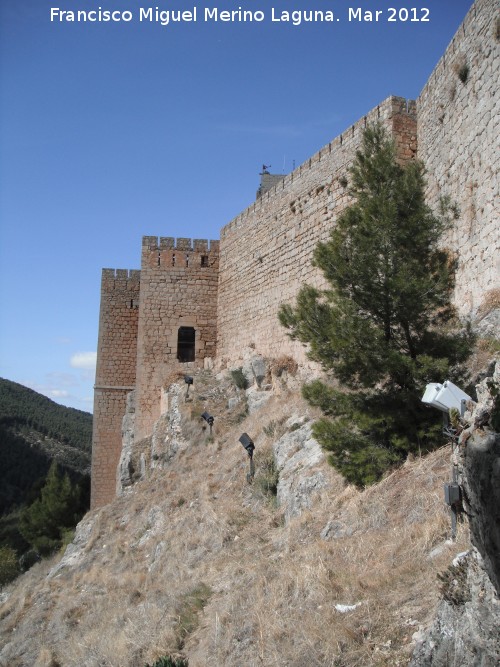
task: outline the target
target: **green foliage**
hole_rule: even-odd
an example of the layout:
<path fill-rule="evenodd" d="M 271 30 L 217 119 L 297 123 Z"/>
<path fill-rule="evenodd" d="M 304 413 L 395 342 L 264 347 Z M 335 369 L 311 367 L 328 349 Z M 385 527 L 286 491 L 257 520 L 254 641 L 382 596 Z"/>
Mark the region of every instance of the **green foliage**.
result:
<path fill-rule="evenodd" d="M 188 667 L 188 660 L 181 658 L 173 658 L 170 656 L 164 656 L 155 661 L 156 662 L 152 665 L 147 664 L 145 667 Z"/>
<path fill-rule="evenodd" d="M 231 375 L 234 383 L 239 389 L 247 389 L 248 385 L 248 382 L 241 368 L 239 368 L 231 371 Z"/>
<path fill-rule="evenodd" d="M 199 625 L 198 615 L 207 603 L 212 593 L 211 587 L 203 583 L 200 583 L 184 595 L 177 610 L 177 621 L 176 626 L 177 646 L 180 651 L 183 647 L 186 639 Z"/>
<path fill-rule="evenodd" d="M 439 378 L 459 380 L 461 364 L 471 351 L 472 337 L 468 331 L 458 335 L 451 330 L 455 315 L 449 299 L 453 283 L 454 265 L 447 253 L 439 247 L 439 241 L 448 221 L 434 215 L 424 202 L 425 183 L 422 164 L 412 161 L 403 168 L 395 161 L 395 149 L 380 126 L 371 126 L 365 132 L 363 144 L 350 171 L 350 193 L 356 202 L 340 215 L 328 241 L 316 246 L 313 262 L 323 273 L 331 287 L 324 291 L 305 285 L 299 293 L 295 307 L 283 305 L 278 318 L 291 337 L 309 345 L 309 357 L 318 362 L 350 390 L 342 393 L 320 382 L 304 387 L 304 396 L 326 414 L 314 427 L 315 436 L 330 455 L 330 460 L 349 481 L 361 485 L 373 483 L 389 468 L 406 457 L 408 452 L 429 450 L 440 443 L 436 416 L 424 408 L 420 399 L 426 384 Z"/>
<path fill-rule="evenodd" d="M 17 509 L 9 514 L 0 517 L 0 546 L 7 546 L 13 548 L 19 555 L 29 549 L 29 545 L 20 533 L 19 525 L 21 510 Z"/>
<path fill-rule="evenodd" d="M 92 424 L 92 414 L 62 406 L 30 389 L 16 383 L 0 378 L 0 423 L 5 425 L 14 423 L 27 425 L 50 437 L 58 438 L 69 445 L 91 452 Z"/>
<path fill-rule="evenodd" d="M 272 499 L 276 499 L 279 479 L 279 472 L 276 466 L 273 454 L 271 451 L 259 456 L 257 467 L 257 473 L 255 477 L 255 484 L 261 491 L 265 495 Z"/>
<path fill-rule="evenodd" d="M 462 606 L 471 599 L 471 592 L 468 583 L 468 558 L 461 558 L 458 563 L 450 565 L 448 569 L 442 573 L 438 573 L 437 577 L 440 582 L 439 590 L 445 600 L 450 604 L 456 606 Z"/>
<path fill-rule="evenodd" d="M 8 583 L 17 577 L 19 573 L 19 569 L 18 565 L 16 552 L 10 547 L 5 546 L 0 548 L 0 587 Z"/>
<path fill-rule="evenodd" d="M 67 473 L 63 475 L 60 473 L 56 461 L 51 466 L 39 498 L 21 512 L 20 523 L 20 531 L 23 536 L 40 554 L 45 555 L 49 554 L 63 545 L 68 530 L 74 527 L 83 513 L 80 500 L 80 492 L 78 486 L 73 486 Z"/>
<path fill-rule="evenodd" d="M 286 429 L 285 430 L 284 424 L 288 417 L 285 416 L 281 418 L 276 420 L 271 420 L 267 425 L 263 427 L 263 431 L 268 437 L 277 438 L 281 437 L 284 433 Z"/>
<path fill-rule="evenodd" d="M 2 484 L 0 488 L 0 516 L 10 512 L 16 507 L 29 504 L 36 498 L 48 472 L 52 460 L 56 455 L 58 460 L 70 474 L 73 480 L 81 480 L 86 477 L 90 462 L 92 415 L 58 405 L 47 398 L 21 385 L 0 378 L 0 468 L 2 472 Z"/>
<path fill-rule="evenodd" d="M 489 380 L 487 383 L 488 388 L 490 393 L 493 398 L 493 408 L 490 419 L 490 424 L 492 428 L 496 433 L 500 433 L 500 387 L 493 380 Z"/>
<path fill-rule="evenodd" d="M 467 64 L 463 64 L 458 70 L 457 74 L 461 82 L 464 84 L 467 82 L 469 75 L 470 69 L 468 65 Z"/>

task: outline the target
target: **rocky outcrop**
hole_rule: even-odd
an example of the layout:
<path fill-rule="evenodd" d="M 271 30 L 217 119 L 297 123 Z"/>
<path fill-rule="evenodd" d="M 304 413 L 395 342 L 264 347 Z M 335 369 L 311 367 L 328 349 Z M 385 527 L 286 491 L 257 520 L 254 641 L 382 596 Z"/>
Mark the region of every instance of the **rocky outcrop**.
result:
<path fill-rule="evenodd" d="M 319 444 L 312 436 L 312 428 L 310 423 L 304 423 L 304 419 L 293 415 L 285 424 L 289 430 L 273 445 L 273 450 L 276 466 L 279 473 L 279 479 L 277 489 L 277 497 L 278 503 L 284 510 L 285 520 L 297 516 L 305 509 L 311 507 L 314 497 L 328 482 L 324 467 L 324 455 Z"/>
<path fill-rule="evenodd" d="M 466 442 L 463 453 L 463 475 L 462 488 L 465 509 L 469 517 L 472 542 L 482 556 L 485 568 L 496 590 L 500 593 L 500 434 L 485 431 L 477 429 L 471 433 Z"/>
<path fill-rule="evenodd" d="M 500 605 L 497 593 L 487 574 L 481 557 L 477 549 L 473 548 L 467 553 L 455 560 L 446 572 L 441 575 L 442 582 L 441 589 L 443 599 L 439 606 L 435 620 L 423 637 L 416 637 L 417 644 L 410 667 L 497 667 L 500 659 Z"/>
<path fill-rule="evenodd" d="M 173 384 L 163 392 L 160 418 L 155 422 L 151 436 L 136 442 L 134 437 L 135 421 L 135 391 L 128 394 L 126 413 L 122 422 L 122 450 L 117 472 L 117 496 L 122 495 L 135 483 L 145 477 L 148 469 L 160 468 L 174 457 L 179 450 L 188 446 L 187 442 L 182 433 L 182 420 L 180 404 L 184 399 L 184 388 L 177 384 Z"/>
<path fill-rule="evenodd" d="M 265 359 L 260 355 L 254 353 L 243 362 L 242 371 L 250 387 L 255 383 L 260 388 L 264 382 L 267 372 L 267 365 Z"/>
<path fill-rule="evenodd" d="M 469 521 L 472 549 L 454 562 L 447 571 L 440 575 L 442 599 L 432 625 L 423 637 L 419 636 L 410 667 L 493 667 L 500 664 L 500 493 L 500 436 L 492 427 L 498 420 L 497 412 L 500 408 L 497 395 L 500 387 L 500 363 L 497 363 L 490 377 L 485 378 L 477 387 L 478 403 L 464 416 L 468 426 L 459 436 L 457 449 L 458 479 L 461 487 L 463 507 Z"/>
<path fill-rule="evenodd" d="M 126 411 L 122 421 L 122 450 L 117 471 L 117 485 L 116 492 L 118 496 L 122 494 L 124 490 L 133 483 L 132 459 L 134 440 L 135 408 L 135 390 L 127 394 Z"/>
<path fill-rule="evenodd" d="M 178 384 L 172 384 L 164 394 L 162 405 L 162 414 L 155 424 L 153 428 L 151 448 L 151 468 L 162 467 L 163 464 L 171 460 L 180 449 L 188 447 L 188 443 L 182 435 L 182 428 L 181 424 L 182 418 L 180 407 L 181 400 L 184 400 L 184 389 Z"/>

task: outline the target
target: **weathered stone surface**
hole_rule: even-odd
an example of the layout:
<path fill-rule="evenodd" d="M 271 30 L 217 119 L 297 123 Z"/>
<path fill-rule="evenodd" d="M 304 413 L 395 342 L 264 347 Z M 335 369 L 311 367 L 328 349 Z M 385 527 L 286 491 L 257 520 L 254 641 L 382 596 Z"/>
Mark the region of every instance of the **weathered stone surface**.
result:
<path fill-rule="evenodd" d="M 131 467 L 134 439 L 135 405 L 135 391 L 131 391 L 127 396 L 126 405 L 126 411 L 122 421 L 122 450 L 117 470 L 117 479 L 116 492 L 118 496 L 122 494 L 124 489 L 133 483 L 132 476 L 132 471 Z"/>
<path fill-rule="evenodd" d="M 257 411 L 265 405 L 273 394 L 269 391 L 261 391 L 257 389 L 257 387 L 253 386 L 246 390 L 245 395 L 246 393 L 249 415 Z"/>
<path fill-rule="evenodd" d="M 261 387 L 267 373 L 267 365 L 264 358 L 259 356 L 257 356 L 252 358 L 251 363 L 253 373 L 258 387 Z"/>
<path fill-rule="evenodd" d="M 494 408 L 494 401 L 490 389 L 493 385 L 500 392 L 500 362 L 497 362 L 492 377 L 484 379 L 476 388 L 479 400 L 473 411 L 467 415 L 473 425 L 463 432 L 460 439 L 461 453 L 459 480 L 462 486 L 464 506 L 470 522 L 471 540 L 482 556 L 488 574 L 497 590 L 500 594 L 500 434 L 493 432 L 488 423 Z"/>
<path fill-rule="evenodd" d="M 240 401 L 239 397 L 233 397 L 228 399 L 228 409 L 231 410 L 238 405 Z"/>
<path fill-rule="evenodd" d="M 181 415 L 179 407 L 179 403 L 182 399 L 184 395 L 184 388 L 177 384 L 172 384 L 168 391 L 168 409 L 155 423 L 153 429 L 151 449 L 151 468 L 162 467 L 162 465 L 172 459 L 179 450 L 188 447 L 188 442 L 182 437 L 181 420 Z"/>
<path fill-rule="evenodd" d="M 474 323 L 474 329 L 478 335 L 487 338 L 491 338 L 498 337 L 498 332 L 500 332 L 500 307 L 492 310 L 486 315 Z"/>
<path fill-rule="evenodd" d="M 410 667 L 488 667 L 497 667 L 500 662 L 500 603 L 494 587 L 482 566 L 481 555 L 473 548 L 470 553 L 458 564 L 450 568 L 449 582 L 443 585 L 445 599 L 440 603 L 436 618 L 429 630 L 416 636 L 417 642 Z"/>
<path fill-rule="evenodd" d="M 258 355 L 250 348 L 247 348 L 241 352 L 244 360 L 242 364 L 242 371 L 247 381 L 248 387 L 252 387 L 255 383 L 260 388 L 266 376 L 267 370 L 267 365 L 265 360 L 262 356 Z"/>
<path fill-rule="evenodd" d="M 64 554 L 61 560 L 52 568 L 47 576 L 49 579 L 57 576 L 60 572 L 66 568 L 76 568 L 80 560 L 82 560 L 85 554 L 85 549 L 93 531 L 96 519 L 96 515 L 92 514 L 87 514 L 78 524 L 75 531 L 75 535 L 72 542 L 67 546 Z"/>
<path fill-rule="evenodd" d="M 333 539 L 337 539 L 342 537 L 349 536 L 354 532 L 352 527 L 348 526 L 342 522 L 337 520 L 330 520 L 323 529 L 320 534 L 320 537 L 325 540 Z"/>
<path fill-rule="evenodd" d="M 445 576 L 441 589 L 443 596 L 434 622 L 427 632 L 419 635 L 410 667 L 496 667 L 500 662 L 500 466 L 500 435 L 492 431 L 489 421 L 494 407 L 491 386 L 500 389 L 500 361 L 494 369 L 492 377 L 484 379 L 477 387 L 478 403 L 465 416 L 470 426 L 460 434 L 458 448 L 458 479 L 461 486 L 463 503 L 469 522 L 473 547 L 469 553 L 460 560 L 455 559 Z"/>
<path fill-rule="evenodd" d="M 279 480 L 277 490 L 277 496 L 278 504 L 284 508 L 286 520 L 298 515 L 305 509 L 311 507 L 315 494 L 327 485 L 327 478 L 322 469 L 324 455 L 318 443 L 312 436 L 311 425 L 307 423 L 284 435 L 272 446 L 276 465 L 279 471 Z"/>
<path fill-rule="evenodd" d="M 475 317 L 483 305 L 486 292 L 499 287 L 500 263 L 500 237 L 498 233 L 500 152 L 498 148 L 498 81 L 500 77 L 500 66 L 498 32 L 498 2 L 494 0 L 477 0 L 472 6 L 459 30 L 438 63 L 417 100 L 418 156 L 426 165 L 427 189 L 427 201 L 436 212 L 445 199 L 454 207 L 451 213 L 452 223 L 442 244 L 456 253 L 457 267 L 454 300 L 460 314 Z"/>

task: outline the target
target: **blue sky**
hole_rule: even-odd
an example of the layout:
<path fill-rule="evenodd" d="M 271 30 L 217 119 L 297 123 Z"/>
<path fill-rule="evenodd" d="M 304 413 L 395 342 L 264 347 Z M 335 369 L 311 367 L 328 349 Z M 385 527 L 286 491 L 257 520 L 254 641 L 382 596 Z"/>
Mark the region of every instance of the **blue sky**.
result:
<path fill-rule="evenodd" d="M 140 268 L 141 236 L 149 235 L 219 239 L 219 229 L 254 200 L 262 164 L 270 164 L 274 173 L 291 171 L 390 94 L 415 99 L 471 5 L 471 0 L 352 0 L 275 0 L 141 2 L 137 0 L 0 0 L 0 376 L 31 387 L 65 405 L 91 411 L 98 323 L 101 268 Z M 99 9 L 133 13 L 131 22 L 50 22 L 51 9 L 88 11 Z M 204 7 L 263 11 L 265 21 L 249 23 L 203 21 Z M 197 7 L 197 21 L 168 24 L 139 20 L 139 7 L 191 11 Z M 278 17 L 283 10 L 333 10 L 335 22 L 293 24 L 271 20 L 271 7 Z M 429 22 L 388 22 L 388 7 L 417 7 L 416 17 L 424 17 L 421 7 L 429 8 Z M 348 7 L 382 11 L 379 22 L 348 22 Z"/>

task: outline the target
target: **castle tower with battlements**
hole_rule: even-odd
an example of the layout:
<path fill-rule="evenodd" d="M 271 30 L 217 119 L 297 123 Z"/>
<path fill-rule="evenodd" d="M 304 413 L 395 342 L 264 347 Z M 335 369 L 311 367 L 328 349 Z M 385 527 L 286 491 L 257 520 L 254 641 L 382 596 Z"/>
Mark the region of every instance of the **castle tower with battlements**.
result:
<path fill-rule="evenodd" d="M 174 371 L 188 372 L 191 368 L 203 366 L 205 357 L 214 358 L 216 345 L 217 296 L 219 261 L 219 241 L 180 239 L 151 237 L 143 237 L 142 252 L 136 378 L 136 407 L 135 438 L 140 439 L 150 434 L 154 423 L 160 415 L 160 391 Z"/>
<path fill-rule="evenodd" d="M 154 422 L 160 417 L 161 389 L 177 371 L 187 372 L 203 365 L 205 357 L 215 357 L 218 271 L 219 267 L 219 241 L 214 241 L 165 238 L 145 236 L 142 243 L 141 271 L 104 269 L 102 275 L 101 300 L 94 405 L 91 506 L 97 507 L 109 502 L 115 497 L 117 468 L 121 451 L 122 419 L 125 413 L 127 394 L 136 389 L 136 416 L 135 439 L 150 435 Z"/>
<path fill-rule="evenodd" d="M 107 503 L 114 497 L 116 485 L 116 471 L 121 451 L 121 429 L 122 419 L 125 412 L 127 394 L 135 388 L 137 353 L 137 344 L 140 280 L 140 271 L 103 269 L 101 284 L 101 297 L 96 373 L 94 392 L 94 419 L 92 457 L 91 496 L 92 507 L 96 507 Z"/>

